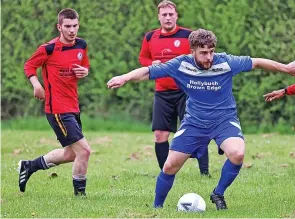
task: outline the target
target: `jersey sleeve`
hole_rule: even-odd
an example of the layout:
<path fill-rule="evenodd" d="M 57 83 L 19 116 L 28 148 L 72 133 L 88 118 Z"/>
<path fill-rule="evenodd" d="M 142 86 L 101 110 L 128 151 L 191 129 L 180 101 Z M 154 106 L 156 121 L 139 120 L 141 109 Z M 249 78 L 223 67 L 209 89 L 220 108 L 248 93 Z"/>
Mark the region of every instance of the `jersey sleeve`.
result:
<path fill-rule="evenodd" d="M 145 34 L 144 40 L 143 38 L 141 49 L 139 55 L 139 63 L 143 66 L 147 66 L 151 65 L 153 60 L 152 59 L 151 54 L 149 48 L 148 42 Z"/>
<path fill-rule="evenodd" d="M 236 75 L 242 72 L 248 72 L 252 70 L 252 62 L 251 57 L 247 56 L 241 56 L 227 55 L 227 60 L 233 74 L 234 75 Z"/>
<path fill-rule="evenodd" d="M 295 95 L 295 84 L 291 85 L 286 88 L 286 94 L 289 95 Z"/>
<path fill-rule="evenodd" d="M 25 74 L 28 79 L 33 76 L 36 76 L 37 74 L 36 72 L 38 68 L 39 68 L 47 61 L 48 57 L 46 50 L 44 46 L 40 46 L 29 59 L 25 62 L 24 69 Z"/>
<path fill-rule="evenodd" d="M 83 57 L 81 65 L 84 67 L 89 69 L 90 68 L 90 64 L 88 54 L 88 46 L 86 46 L 85 51 L 84 57 Z"/>
<path fill-rule="evenodd" d="M 179 57 L 172 59 L 167 62 L 159 64 L 148 66 L 149 70 L 149 78 L 150 80 L 154 80 L 158 78 L 169 77 L 175 78 L 176 75 L 179 67 L 180 65 L 180 61 Z"/>

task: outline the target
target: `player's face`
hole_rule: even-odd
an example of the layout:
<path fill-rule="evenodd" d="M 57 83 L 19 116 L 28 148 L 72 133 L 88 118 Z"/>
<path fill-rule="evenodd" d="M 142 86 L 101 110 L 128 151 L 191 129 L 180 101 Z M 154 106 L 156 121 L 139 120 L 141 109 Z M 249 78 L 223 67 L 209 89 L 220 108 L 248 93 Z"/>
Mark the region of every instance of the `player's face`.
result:
<path fill-rule="evenodd" d="M 164 8 L 160 8 L 158 15 L 158 18 L 160 22 L 162 29 L 165 32 L 169 32 L 173 30 L 175 28 L 178 17 L 178 15 L 174 8 L 172 6 L 168 6 Z"/>
<path fill-rule="evenodd" d="M 61 42 L 68 44 L 71 44 L 75 42 L 75 38 L 76 38 L 79 27 L 79 23 L 78 19 L 63 19 L 63 20 L 62 24 L 57 24 L 57 27 L 61 35 L 60 38 Z"/>
<path fill-rule="evenodd" d="M 204 69 L 208 69 L 211 68 L 212 64 L 213 64 L 213 60 L 215 48 L 208 48 L 208 46 L 203 47 L 205 48 L 198 47 L 195 49 L 191 49 L 191 53 L 192 53 L 195 59 L 197 65 L 202 68 Z"/>

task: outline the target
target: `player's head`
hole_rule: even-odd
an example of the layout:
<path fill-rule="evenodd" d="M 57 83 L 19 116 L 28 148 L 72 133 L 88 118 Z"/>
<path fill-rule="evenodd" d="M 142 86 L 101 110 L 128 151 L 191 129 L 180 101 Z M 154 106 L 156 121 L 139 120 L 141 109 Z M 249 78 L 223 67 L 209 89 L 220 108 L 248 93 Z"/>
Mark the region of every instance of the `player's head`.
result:
<path fill-rule="evenodd" d="M 75 40 L 79 27 L 79 17 L 78 13 L 74 10 L 69 8 L 68 8 L 61 10 L 58 14 L 58 22 L 57 27 L 61 35 L 60 38 L 61 41 L 65 43 L 73 43 Z"/>
<path fill-rule="evenodd" d="M 200 67 L 204 69 L 208 69 L 212 66 L 215 49 L 217 43 L 217 39 L 214 33 L 211 31 L 203 29 L 199 29 L 197 30 L 192 32 L 189 36 L 189 40 L 191 51 L 194 57 L 196 62 Z"/>
<path fill-rule="evenodd" d="M 158 4 L 158 20 L 160 21 L 161 27 L 164 32 L 169 32 L 173 30 L 176 26 L 176 24 L 178 17 L 176 5 L 171 1 L 165 0 Z"/>

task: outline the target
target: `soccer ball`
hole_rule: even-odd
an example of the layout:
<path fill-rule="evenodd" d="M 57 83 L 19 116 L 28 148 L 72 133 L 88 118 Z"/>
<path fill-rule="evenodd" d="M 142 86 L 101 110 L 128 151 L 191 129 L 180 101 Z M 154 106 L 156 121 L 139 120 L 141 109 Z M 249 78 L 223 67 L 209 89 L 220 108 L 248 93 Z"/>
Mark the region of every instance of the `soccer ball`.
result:
<path fill-rule="evenodd" d="M 195 193 L 187 193 L 180 198 L 177 205 L 177 209 L 178 211 L 193 212 L 204 212 L 206 208 L 206 204 L 203 198 L 199 195 Z"/>

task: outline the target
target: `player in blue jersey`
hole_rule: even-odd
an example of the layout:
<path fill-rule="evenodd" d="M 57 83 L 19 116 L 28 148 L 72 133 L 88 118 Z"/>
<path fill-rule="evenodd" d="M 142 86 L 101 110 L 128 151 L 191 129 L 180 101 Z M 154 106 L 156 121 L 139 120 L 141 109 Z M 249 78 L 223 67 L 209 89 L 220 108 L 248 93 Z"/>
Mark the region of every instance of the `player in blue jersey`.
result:
<path fill-rule="evenodd" d="M 160 78 L 168 76 L 174 78 L 178 86 L 188 95 L 188 99 L 186 103 L 186 114 L 178 130 L 174 135 L 168 157 L 160 174 L 157 179 L 155 193 L 154 208 L 163 207 L 164 202 L 173 184 L 175 176 L 189 157 L 195 157 L 202 153 L 199 149 L 203 146 L 208 146 L 209 142 L 214 139 L 218 147 L 219 154 L 225 154 L 227 159 L 222 169 L 220 179 L 210 196 L 211 201 L 216 204 L 217 210 L 228 209 L 224 197 L 224 192 L 236 178 L 242 166 L 245 150 L 245 146 L 244 139 L 237 113 L 235 100 L 232 91 L 232 77 L 241 72 L 248 72 L 255 68 L 260 68 L 271 71 L 280 71 L 295 76 L 295 63 L 291 63 L 287 65 L 276 62 L 271 60 L 259 58 L 251 58 L 248 56 L 235 56 L 224 53 L 215 53 L 215 49 L 217 41 L 216 37 L 213 32 L 202 29 L 198 29 L 190 34 L 189 38 L 191 54 L 179 56 L 165 63 L 137 69 L 123 75 L 112 78 L 107 84 L 109 88 L 117 88 L 122 86 L 129 81 L 136 81 Z"/>

